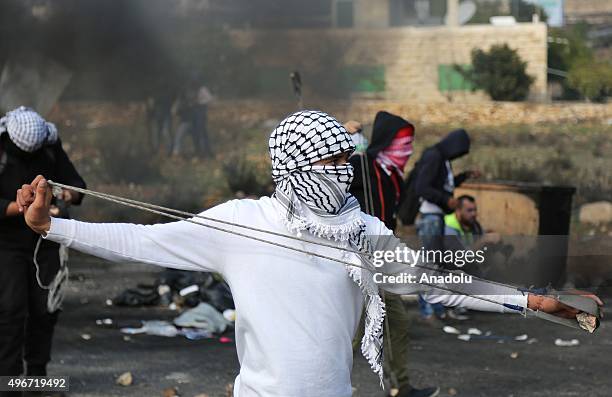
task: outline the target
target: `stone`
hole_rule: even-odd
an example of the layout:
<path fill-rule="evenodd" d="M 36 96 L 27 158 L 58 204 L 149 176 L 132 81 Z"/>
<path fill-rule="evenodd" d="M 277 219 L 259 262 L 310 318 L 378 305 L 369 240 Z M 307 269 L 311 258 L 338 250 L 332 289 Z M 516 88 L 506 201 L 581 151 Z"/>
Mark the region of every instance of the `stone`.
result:
<path fill-rule="evenodd" d="M 131 373 L 132 372 L 126 372 L 122 374 L 116 379 L 116 383 L 122 386 L 128 386 L 132 385 L 133 381 L 133 377 Z"/>
<path fill-rule="evenodd" d="M 581 207 L 579 213 L 579 219 L 581 223 L 596 224 L 602 224 L 612 222 L 612 203 L 605 201 L 600 201 L 586 204 Z"/>
<path fill-rule="evenodd" d="M 163 397 L 178 397 L 180 396 L 177 389 L 175 387 L 171 387 L 163 390 L 163 394 L 162 392 Z"/>

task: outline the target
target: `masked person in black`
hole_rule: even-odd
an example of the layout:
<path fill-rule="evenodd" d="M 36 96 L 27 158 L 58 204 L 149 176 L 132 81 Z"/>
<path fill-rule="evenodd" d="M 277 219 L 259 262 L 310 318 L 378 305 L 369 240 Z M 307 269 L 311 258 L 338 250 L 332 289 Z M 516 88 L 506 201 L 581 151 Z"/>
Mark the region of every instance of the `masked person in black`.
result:
<path fill-rule="evenodd" d="M 402 198 L 402 191 L 404 168 L 412 152 L 412 143 L 414 132 L 414 126 L 400 117 L 381 110 L 375 117 L 371 141 L 366 150 L 366 155 L 353 155 L 349 161 L 353 165 L 355 177 L 351 186 L 351 192 L 359 201 L 363 211 L 381 219 L 390 230 L 394 230 L 397 224 L 396 217 L 397 208 Z"/>
<path fill-rule="evenodd" d="M 419 217 L 416 223 L 417 231 L 425 250 L 438 250 L 443 249 L 444 221 L 445 214 L 452 212 L 457 206 L 457 201 L 453 196 L 454 189 L 470 177 L 478 177 L 480 173 L 476 171 L 469 171 L 454 175 L 451 165 L 451 161 L 468 154 L 470 149 L 470 138 L 466 130 L 460 129 L 452 132 L 436 144 L 426 149 L 415 167 L 415 191 L 420 200 Z M 422 317 L 427 320 L 434 319 L 434 314 L 440 317 L 445 317 L 445 308 L 441 305 L 432 306 L 420 297 L 419 302 Z"/>
<path fill-rule="evenodd" d="M 413 150 L 414 126 L 403 118 L 381 110 L 375 117 L 371 142 L 364 153 L 358 153 L 349 159 L 354 169 L 354 178 L 350 191 L 358 200 L 363 211 L 382 220 L 390 230 L 395 230 L 397 223 L 396 218 L 397 212 L 403 198 L 404 168 Z M 416 389 L 411 386 L 408 373 L 407 358 L 409 347 L 408 329 L 409 317 L 399 295 L 384 293 L 387 316 L 386 331 L 389 335 L 385 342 L 385 373 L 392 388 L 398 389 L 397 397 L 430 397 L 439 394 L 439 388 Z"/>
<path fill-rule="evenodd" d="M 27 226 L 15 200 L 15 192 L 39 173 L 46 173 L 55 181 L 84 188 L 85 184 L 62 148 L 55 125 L 46 121 L 32 109 L 21 107 L 8 113 L 0 121 L 0 257 L 0 360 L 0 376 L 19 375 L 24 372 L 24 360 L 26 365 L 25 374 L 33 376 L 46 376 L 46 366 L 50 359 L 53 330 L 59 313 L 59 280 L 56 276 L 61 267 L 60 246 L 53 242 L 42 239 Z M 54 215 L 62 215 L 68 205 L 81 203 L 82 194 L 65 190 L 54 201 Z"/>

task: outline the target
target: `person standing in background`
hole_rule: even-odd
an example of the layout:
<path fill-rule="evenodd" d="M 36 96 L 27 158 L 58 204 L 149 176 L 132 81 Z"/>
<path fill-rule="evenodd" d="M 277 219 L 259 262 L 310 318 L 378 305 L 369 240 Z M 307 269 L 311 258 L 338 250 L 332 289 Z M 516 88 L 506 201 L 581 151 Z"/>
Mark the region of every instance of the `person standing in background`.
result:
<path fill-rule="evenodd" d="M 199 87 L 194 107 L 194 140 L 199 139 L 200 154 L 206 157 L 213 157 L 212 149 L 208 133 L 208 105 L 215 99 L 206 86 L 203 85 Z"/>
<path fill-rule="evenodd" d="M 355 151 L 353 155 L 365 152 L 367 148 L 368 144 L 367 138 L 363 135 L 362 130 L 362 124 L 355 120 L 351 120 L 343 124 L 345 128 L 350 135 L 352 140 L 356 147 Z"/>
<path fill-rule="evenodd" d="M 163 148 L 166 153 L 170 152 L 173 146 L 172 133 L 172 108 L 174 97 L 172 91 L 168 88 L 164 88 L 162 92 L 151 98 L 147 101 L 147 117 L 151 147 L 154 153 L 158 152 Z"/>
<path fill-rule="evenodd" d="M 46 121 L 32 109 L 21 107 L 7 113 L 0 121 L 0 254 L 3 258 L 0 267 L 0 375 L 5 376 L 23 374 L 25 360 L 25 374 L 31 376 L 46 376 L 46 364 L 50 361 L 53 332 L 59 314 L 56 288 L 61 288 L 54 281 L 62 265 L 59 244 L 42 239 L 27 226 L 15 200 L 15 189 L 19 189 L 39 173 L 43 172 L 56 181 L 84 188 L 85 183 L 63 150 L 55 125 Z M 60 197 L 53 201 L 52 214 L 61 216 L 67 206 L 81 204 L 82 194 L 63 189 Z"/>
<path fill-rule="evenodd" d="M 350 163 L 354 166 L 355 178 L 351 186 L 351 193 L 358 199 L 364 212 L 374 215 L 381 219 L 390 230 L 395 230 L 397 224 L 396 215 L 397 209 L 401 201 L 404 168 L 412 152 L 412 143 L 414 136 L 414 126 L 400 117 L 381 110 L 376 116 L 373 127 L 372 140 L 364 154 L 351 156 Z"/>
<path fill-rule="evenodd" d="M 480 173 L 476 171 L 469 171 L 454 175 L 451 166 L 451 161 L 468 154 L 470 149 L 470 137 L 464 129 L 458 129 L 450 133 L 436 144 L 426 149 L 417 163 L 415 173 L 416 171 L 415 189 L 421 203 L 419 209 L 419 218 L 416 223 L 417 231 L 425 250 L 443 250 L 444 220 L 444 215 L 457 208 L 457 200 L 453 197 L 454 189 L 470 177 L 479 177 Z M 434 306 L 426 302 L 423 298 L 419 296 L 419 303 L 421 315 L 425 320 L 434 320 L 436 316 L 442 318 L 447 314 L 444 306 L 438 304 Z"/>
<path fill-rule="evenodd" d="M 178 156 L 181 154 L 183 141 L 185 135 L 190 134 L 193 142 L 195 154 L 199 157 L 208 157 L 212 156 L 212 152 L 207 128 L 208 120 L 208 104 L 213 100 L 213 96 L 205 86 L 200 86 L 199 88 L 191 87 L 184 91 L 178 99 L 175 108 L 179 120 L 173 148 L 173 155 Z"/>
<path fill-rule="evenodd" d="M 384 111 L 379 111 L 375 118 L 372 135 L 372 141 L 365 151 L 351 156 L 349 160 L 353 167 L 355 176 L 349 192 L 358 199 L 363 211 L 380 219 L 393 232 L 396 227 L 396 215 L 402 199 L 404 169 L 413 150 L 414 126 L 402 118 Z M 410 383 L 408 367 L 409 334 L 409 316 L 400 295 L 385 292 L 384 297 L 387 315 L 385 323 L 385 331 L 388 335 L 385 346 L 385 374 L 392 388 L 397 390 L 396 397 L 433 397 L 439 393 L 439 388 L 435 387 L 416 389 Z M 346 122 L 347 131 L 355 130 L 358 134 L 362 128 L 354 122 Z M 350 136 L 354 141 L 355 132 Z"/>

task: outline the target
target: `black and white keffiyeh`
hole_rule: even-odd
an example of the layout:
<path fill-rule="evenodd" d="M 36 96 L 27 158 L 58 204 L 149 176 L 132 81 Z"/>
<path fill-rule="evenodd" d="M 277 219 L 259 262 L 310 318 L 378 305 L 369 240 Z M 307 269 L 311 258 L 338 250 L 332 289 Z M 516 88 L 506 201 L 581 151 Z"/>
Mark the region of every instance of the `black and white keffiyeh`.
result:
<path fill-rule="evenodd" d="M 316 236 L 339 242 L 343 246 L 350 246 L 366 254 L 371 254 L 372 250 L 366 234 L 366 228 L 357 199 L 348 193 L 353 176 L 351 164 L 335 165 L 314 165 L 320 160 L 344 153 L 350 154 L 356 149 L 346 129 L 334 118 L 320 111 L 301 111 L 291 115 L 282 121 L 270 135 L 269 148 L 272 165 L 272 176 L 277 186 L 274 195 L 283 211 L 282 215 L 289 231 L 301 236 L 301 231 L 305 230 Z M 361 345 L 361 351 L 373 369 L 379 376 L 382 384 L 383 368 L 383 323 L 385 312 L 384 304 L 379 294 L 370 272 L 360 268 L 347 265 L 347 271 L 352 280 L 358 284 L 365 298 L 365 330 Z M 347 252 L 344 257 L 361 263 L 361 266 L 370 268 L 371 264 L 355 254 Z"/>
<path fill-rule="evenodd" d="M 7 113 L 4 117 L 0 118 L 0 135 L 7 132 L 11 140 L 17 147 L 26 152 L 34 152 L 47 144 L 51 144 L 57 141 L 58 135 L 56 126 L 52 123 L 45 121 L 38 113 L 31 109 L 22 106 Z"/>

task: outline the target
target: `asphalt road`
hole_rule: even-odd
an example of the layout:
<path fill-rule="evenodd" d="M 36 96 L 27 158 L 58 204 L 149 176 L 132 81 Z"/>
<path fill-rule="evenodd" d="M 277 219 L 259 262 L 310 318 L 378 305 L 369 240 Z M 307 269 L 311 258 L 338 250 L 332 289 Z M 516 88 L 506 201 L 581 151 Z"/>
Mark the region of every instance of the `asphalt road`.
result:
<path fill-rule="evenodd" d="M 234 343 L 222 343 L 217 339 L 190 341 L 180 336 L 171 338 L 135 334 L 127 339 L 118 329 L 124 326 L 138 326 L 141 320 L 154 319 L 171 320 L 177 313 L 165 308 L 123 308 L 108 306 L 104 302 L 128 287 L 152 281 L 159 269 L 146 266 L 108 264 L 89 257 L 74 254 L 71 261 L 71 285 L 56 332 L 50 375 L 70 376 L 70 396 L 162 396 L 164 389 L 175 387 L 181 396 L 192 397 L 205 392 L 209 397 L 226 396 L 226 386 L 232 382 L 239 369 Z M 485 340 L 464 342 L 452 335 L 417 321 L 415 304 L 407 304 L 416 318 L 409 326 L 412 338 L 409 365 L 415 386 L 439 385 L 442 390 L 441 396 L 513 396 L 517 397 L 612 396 L 611 358 L 612 348 L 612 329 L 607 322 L 593 335 L 518 315 L 474 313 L 470 320 L 451 324 L 465 332 L 471 326 L 501 336 L 512 337 L 526 333 L 532 343 L 511 341 Z M 357 356 L 353 370 L 354 396 L 371 397 L 384 396 L 378 385 L 377 377 L 371 373 L 365 360 Z M 135 379 L 130 387 L 115 384 L 116 377 L 129 370 Z M 580 340 L 579 347 L 558 347 L 553 343 L 556 338 Z M 114 324 L 105 326 L 97 325 L 96 319 L 111 318 Z M 608 317 L 612 317 L 612 310 L 606 309 Z"/>

